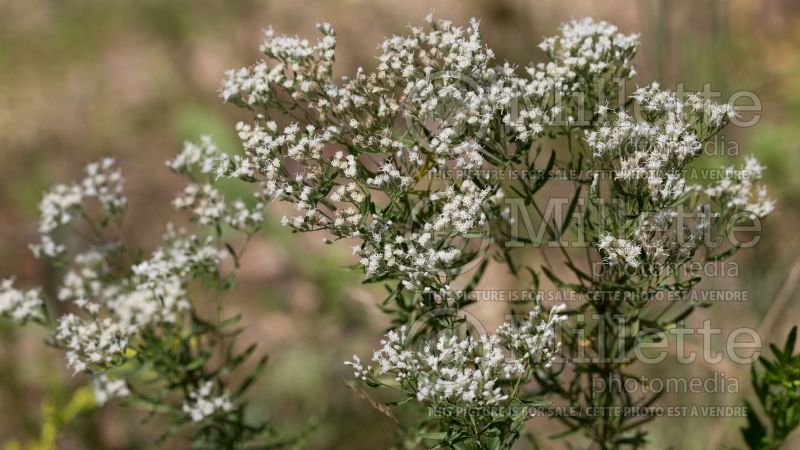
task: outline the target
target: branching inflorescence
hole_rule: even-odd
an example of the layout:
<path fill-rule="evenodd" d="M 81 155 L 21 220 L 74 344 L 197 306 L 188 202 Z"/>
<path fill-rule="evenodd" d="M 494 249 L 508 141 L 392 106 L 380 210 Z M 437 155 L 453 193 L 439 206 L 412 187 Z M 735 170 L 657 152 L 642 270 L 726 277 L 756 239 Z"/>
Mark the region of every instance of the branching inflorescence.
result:
<path fill-rule="evenodd" d="M 57 263 L 66 273 L 57 297 L 74 310 L 53 320 L 38 290 L 20 292 L 7 280 L 0 290 L 0 312 L 20 321 L 35 321 L 54 327 L 53 344 L 66 349 L 69 368 L 92 374 L 99 402 L 123 396 L 201 427 L 197 442 L 229 448 L 270 431 L 266 424 L 250 425 L 243 420 L 242 389 L 231 391 L 224 378 L 243 359 L 225 351 L 221 362 L 212 358 L 212 348 L 225 347 L 226 323 L 201 320 L 189 292 L 193 280 L 224 291 L 231 279 L 220 270 L 227 259 L 236 267 L 242 252 L 223 242 L 223 228 L 250 238 L 259 230 L 269 200 L 287 202 L 295 210 L 280 221 L 297 232 L 324 231 L 326 242 L 349 241 L 367 281 L 384 283 L 390 291 L 381 306 L 393 325 L 372 358 L 375 368 L 355 356 L 349 363 L 359 381 L 373 387 L 387 387 L 403 396 L 395 405 L 408 403 L 425 406 L 429 413 L 405 436 L 413 443 L 452 448 L 510 448 L 531 416 L 530 408 L 545 399 L 593 407 L 650 405 L 654 398 L 635 399 L 623 392 L 589 393 L 594 380 L 620 377 L 639 341 L 616 342 L 626 329 L 667 330 L 689 314 L 695 304 L 676 314 L 648 302 L 659 292 L 691 289 L 700 279 L 683 279 L 679 266 L 694 259 L 717 260 L 731 255 L 736 247 L 721 249 L 708 236 L 727 237 L 736 223 L 765 217 L 774 206 L 757 184 L 764 169 L 750 156 L 743 170 L 726 168 L 715 184 L 692 183 L 691 164 L 702 155 L 703 146 L 735 118 L 735 110 L 694 95 L 683 96 L 650 83 L 627 96 L 619 84 L 633 77 L 638 39 L 601 20 L 573 20 L 538 46 L 549 59 L 521 70 L 509 63 L 499 64 L 480 36 L 476 19 L 464 27 L 428 16 L 426 25 L 383 41 L 375 70 L 337 79 L 333 73 L 336 39 L 332 27 L 321 23 L 317 42 L 265 32 L 262 62 L 226 73 L 220 92 L 224 100 L 253 112 L 252 122 L 236 124 L 244 152 L 222 153 L 209 138 L 187 146 L 167 166 L 191 182 L 173 202 L 207 232 L 195 234 L 169 226 L 162 245 L 146 258 L 137 258 L 120 237 L 108 238 L 108 231 L 118 230 L 127 204 L 111 159 L 89 166 L 83 182 L 53 187 L 41 202 L 41 240 L 32 247 L 35 254 Z M 555 285 L 587 297 L 571 307 L 534 305 L 531 312 L 501 325 L 493 335 L 466 330 L 462 311 L 472 300 L 465 293 L 479 282 L 487 265 L 486 252 L 506 263 L 514 276 L 531 273 L 537 290 L 541 271 Z M 602 448 L 637 447 L 644 442 L 643 422 L 627 416 L 558 417 L 571 431 L 581 431 Z M 573 236 L 586 255 L 581 263 L 568 245 L 561 245 L 564 270 L 556 271 L 548 258 L 541 267 L 526 267 L 512 250 L 520 243 L 542 243 L 531 234 L 520 233 L 512 205 L 541 222 L 551 244 Z M 559 169 L 569 174 L 566 213 L 551 218 L 543 188 Z M 235 178 L 257 186 L 255 198 L 228 200 L 214 185 L 219 178 Z M 62 240 L 63 230 L 80 220 L 94 233 L 82 249 L 72 240 Z M 138 372 L 155 372 L 166 380 L 159 391 L 143 392 L 135 382 Z M 597 359 L 588 365 L 574 362 L 577 354 Z M 604 350 L 618 348 L 612 359 Z"/>
<path fill-rule="evenodd" d="M 233 272 L 223 267 L 236 268 L 244 247 L 234 249 L 238 240 L 232 232 L 242 234 L 245 242 L 261 228 L 263 205 L 255 199 L 229 201 L 212 185 L 217 176 L 208 170 L 219 167 L 222 155 L 207 139 L 196 145 L 187 143 L 183 151 L 167 166 L 190 179 L 191 183 L 173 202 L 177 209 L 190 211 L 199 228 L 195 234 L 168 224 L 161 245 L 148 255 L 128 244 L 123 217 L 128 203 L 122 189 L 123 178 L 110 158 L 88 166 L 83 181 L 51 187 L 41 202 L 40 241 L 31 246 L 34 254 L 59 268 L 64 275 L 54 295 L 59 305 L 43 301 L 41 290 L 20 291 L 13 287 L 12 280 L 3 281 L 0 297 L 1 313 L 21 322 L 34 321 L 53 329 L 51 345 L 64 349 L 68 368 L 91 375 L 96 404 L 101 405 L 116 398 L 149 411 L 164 413 L 172 423 L 164 437 L 176 431 L 180 425 L 194 424 L 193 443 L 202 448 L 239 448 L 244 445 L 271 442 L 278 438 L 267 423 L 251 423 L 245 420 L 243 393 L 259 370 L 246 377 L 244 383 L 234 385 L 230 374 L 252 354 L 254 346 L 242 351 L 235 344 L 237 318 L 223 319 L 219 305 L 217 317 L 203 320 L 196 302 L 204 297 L 190 294 L 193 283 L 221 293 L 232 288 Z"/>
<path fill-rule="evenodd" d="M 720 132 L 736 114 L 731 106 L 716 104 L 697 95 L 682 96 L 651 84 L 626 97 L 619 83 L 636 75 L 632 64 L 639 36 L 622 34 L 614 25 L 590 19 L 574 20 L 539 45 L 550 61 L 529 66 L 522 75 L 511 63 L 495 64 L 493 53 L 481 40 L 476 19 L 463 28 L 428 16 L 426 28 L 412 27 L 408 36 L 394 36 L 383 42 L 374 73 L 359 69 L 353 77 L 333 77 L 335 37 L 329 25 L 319 25 L 322 36 L 316 43 L 268 32 L 261 49 L 266 59 L 250 67 L 230 71 L 220 92 L 224 99 L 255 112 L 253 123 L 237 125 L 245 151 L 227 170 L 242 168 L 240 178 L 260 184 L 268 197 L 293 204 L 297 212 L 282 222 L 298 231 L 326 230 L 328 242 L 351 239 L 368 281 L 381 281 L 392 286 L 383 307 L 398 327 L 388 334 L 373 360 L 379 367 L 374 370 L 356 358 L 352 362 L 357 378 L 373 386 L 387 384 L 430 406 L 446 403 L 470 407 L 508 405 L 530 398 L 524 389 L 534 377 L 544 393 L 574 404 L 603 407 L 632 405 L 638 401 L 620 392 L 600 397 L 584 395 L 594 379 L 619 374 L 623 364 L 614 359 L 569 373 L 550 364 L 555 354 L 550 346 L 534 346 L 537 359 L 516 359 L 518 347 L 551 332 L 534 322 L 517 329 L 505 324 L 496 335 L 459 336 L 459 313 L 471 300 L 457 289 L 459 277 L 473 268 L 468 286 L 475 287 L 486 263 L 475 262 L 490 250 L 516 274 L 522 273 L 509 243 L 537 243 L 533 236 L 521 234 L 509 206 L 510 192 L 546 226 L 548 240 L 559 242 L 571 234 L 582 237 L 591 274 L 573 260 L 574 253 L 562 247 L 565 264 L 576 281 L 561 280 L 549 262 L 541 269 L 555 285 L 587 296 L 587 300 L 565 314 L 593 313 L 594 323 L 575 324 L 563 333 L 566 355 L 587 351 L 599 354 L 619 337 L 620 328 L 603 333 L 600 324 L 626 318 L 619 326 L 628 329 L 645 325 L 664 330 L 689 314 L 695 303 L 681 313 L 653 312 L 648 300 L 660 291 L 690 289 L 699 279 L 682 279 L 679 266 L 696 258 L 717 259 L 729 256 L 736 248 L 716 252 L 708 236 L 729 236 L 733 224 L 766 216 L 774 205 L 755 184 L 763 169 L 750 157 L 744 170 L 727 169 L 714 185 L 691 184 L 690 164 L 702 155 L 703 144 Z M 480 448 L 506 447 L 520 429 L 509 409 L 476 427 L 473 414 L 419 425 L 438 445 L 451 446 L 468 441 Z M 599 420 L 565 417 L 562 421 L 570 428 L 583 430 L 604 448 L 641 444 L 644 435 L 624 417 Z M 558 169 L 572 173 L 568 213 L 554 219 L 541 210 L 537 194 Z M 566 145 L 566 155 L 545 157 L 541 146 L 558 139 Z M 433 310 L 438 320 L 426 320 L 412 337 L 406 333 Z M 626 361 L 637 343 L 627 342 L 617 359 Z M 535 173 L 540 177 L 493 177 L 493 173 Z M 445 334 L 426 339 L 420 329 Z M 590 347 L 573 334 L 586 331 Z M 630 294 L 624 302 L 613 299 L 617 294 Z M 499 415 L 515 425 L 500 425 Z"/>

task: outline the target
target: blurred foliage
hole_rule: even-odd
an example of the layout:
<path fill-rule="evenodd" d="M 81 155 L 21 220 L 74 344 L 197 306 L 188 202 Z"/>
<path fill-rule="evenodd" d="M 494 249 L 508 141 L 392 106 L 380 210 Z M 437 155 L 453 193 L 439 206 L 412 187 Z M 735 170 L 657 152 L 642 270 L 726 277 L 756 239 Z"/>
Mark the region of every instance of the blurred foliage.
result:
<path fill-rule="evenodd" d="M 800 425 L 800 355 L 794 352 L 797 336 L 797 326 L 791 330 L 783 347 L 770 346 L 773 356 L 772 360 L 762 356 L 759 360 L 761 371 L 752 366 L 752 383 L 755 392 L 768 420 L 764 422 L 760 419 L 752 406 L 748 402 L 747 428 L 742 428 L 742 434 L 749 448 L 753 450 L 777 450 L 782 446 L 788 435 Z"/>
<path fill-rule="evenodd" d="M 96 406 L 91 387 L 85 386 L 76 390 L 66 405 L 57 405 L 53 398 L 46 398 L 42 407 L 41 430 L 37 439 L 22 444 L 18 441 L 12 440 L 4 446 L 4 450 L 52 450 L 56 448 L 56 443 L 59 432 L 81 414 L 93 410 Z"/>

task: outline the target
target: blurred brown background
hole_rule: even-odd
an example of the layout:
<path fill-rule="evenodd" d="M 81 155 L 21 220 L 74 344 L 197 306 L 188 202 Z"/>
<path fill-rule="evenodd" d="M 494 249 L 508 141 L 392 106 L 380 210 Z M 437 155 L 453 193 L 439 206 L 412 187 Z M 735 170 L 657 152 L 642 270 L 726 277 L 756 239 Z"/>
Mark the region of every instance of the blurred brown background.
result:
<path fill-rule="evenodd" d="M 374 67 L 378 43 L 388 35 L 404 33 L 407 24 L 420 24 L 429 10 L 463 24 L 471 16 L 482 18 L 482 34 L 499 58 L 523 66 L 542 57 L 536 46 L 542 37 L 556 33 L 559 22 L 589 14 L 613 22 L 626 32 L 641 32 L 643 44 L 637 64 L 640 85 L 655 79 L 670 89 L 682 81 L 690 91 L 708 82 L 726 95 L 738 89 L 756 92 L 762 103 L 762 118 L 754 128 L 731 128 L 725 138 L 744 153 L 753 152 L 768 168 L 766 178 L 778 206 L 767 220 L 760 244 L 739 254 L 740 277 L 709 280 L 707 287 L 749 290 L 751 302 L 716 305 L 691 317 L 695 325 L 710 317 L 724 330 L 744 325 L 762 330 L 764 340 L 782 340 L 799 311 L 795 287 L 800 277 L 800 207 L 800 145 L 797 122 L 800 117 L 800 3 L 792 0 L 596 1 L 513 0 L 415 1 L 309 0 L 287 1 L 135 0 L 0 0 L 0 276 L 18 274 L 22 283 L 52 283 L 52 276 L 28 253 L 25 243 L 34 239 L 38 197 L 50 183 L 76 178 L 84 164 L 105 155 L 115 156 L 126 173 L 131 206 L 128 220 L 140 242 L 151 246 L 159 239 L 165 216 L 174 217 L 168 201 L 183 183 L 164 167 L 164 161 L 178 151 L 182 141 L 210 133 L 224 149 L 239 148 L 232 126 L 245 115 L 216 96 L 224 69 L 249 64 L 257 58 L 262 29 L 272 24 L 277 32 L 315 37 L 314 22 L 330 21 L 338 33 L 337 62 L 340 75 L 353 72 L 357 66 Z M 383 448 L 393 442 L 394 424 L 352 393 L 343 382 L 352 375 L 341 363 L 355 353 L 368 354 L 386 325 L 375 305 L 377 290 L 360 285 L 358 275 L 348 271 L 349 249 L 321 244 L 321 236 L 293 236 L 278 224 L 280 213 L 276 210 L 249 252 L 238 290 L 225 308 L 244 312 L 249 329 L 247 337 L 272 356 L 264 377 L 253 392 L 256 414 L 269 414 L 280 428 L 297 429 L 312 419 L 319 424 L 308 446 L 315 449 Z M 64 370 L 61 353 L 42 345 L 43 332 L 20 330 L 0 325 L 0 444 L 38 434 L 42 399 L 64 399 L 86 380 Z M 140 416 L 113 406 L 81 417 L 60 437 L 58 449 L 152 449 L 156 426 L 138 426 Z M 650 427 L 654 448 L 701 449 L 740 444 L 738 429 L 744 419 L 668 418 Z M 718 371 L 739 380 L 740 395 L 748 395 L 747 368 L 726 362 L 711 366 L 699 363 L 675 370 L 684 376 L 707 377 Z M 668 395 L 662 404 L 740 405 L 741 397 L 722 393 L 702 396 Z M 511 285 L 501 266 L 491 268 L 486 288 Z M 542 438 L 554 430 L 545 419 L 533 419 L 530 429 Z M 490 323 L 506 312 L 494 305 L 478 305 Z"/>

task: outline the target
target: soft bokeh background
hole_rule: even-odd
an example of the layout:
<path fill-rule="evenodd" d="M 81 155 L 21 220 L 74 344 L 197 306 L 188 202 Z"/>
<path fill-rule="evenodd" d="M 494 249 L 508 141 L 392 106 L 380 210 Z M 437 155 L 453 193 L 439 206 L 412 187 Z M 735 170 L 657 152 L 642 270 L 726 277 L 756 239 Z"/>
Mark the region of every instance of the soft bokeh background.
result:
<path fill-rule="evenodd" d="M 215 94 L 224 70 L 255 61 L 262 28 L 271 24 L 279 32 L 315 37 L 314 22 L 332 22 L 339 36 L 337 62 L 340 75 L 375 65 L 376 46 L 385 36 L 404 32 L 407 24 L 419 24 L 430 9 L 463 24 L 470 15 L 481 18 L 484 38 L 502 59 L 522 65 L 542 57 L 536 46 L 543 36 L 554 34 L 560 22 L 587 14 L 612 21 L 626 32 L 641 32 L 643 43 L 638 62 L 640 84 L 655 80 L 672 89 L 681 81 L 691 91 L 709 82 L 726 96 L 735 90 L 751 90 L 759 96 L 763 111 L 757 127 L 729 129 L 726 142 L 758 156 L 768 167 L 766 179 L 779 204 L 766 223 L 761 243 L 739 255 L 740 276 L 710 280 L 708 288 L 749 290 L 750 302 L 715 305 L 690 319 L 696 325 L 709 318 L 726 331 L 744 325 L 760 330 L 764 340 L 782 340 L 792 323 L 798 321 L 797 283 L 800 278 L 800 143 L 797 123 L 800 118 L 800 3 L 793 0 L 592 1 L 518 0 L 406 1 L 318 0 L 272 1 L 151 0 L 0 0 L 0 275 L 18 274 L 20 282 L 52 285 L 53 275 L 29 255 L 25 243 L 34 239 L 38 197 L 50 183 L 75 178 L 86 163 L 108 154 L 117 158 L 126 173 L 131 204 L 129 221 L 138 241 L 148 246 L 158 241 L 165 217 L 174 216 L 168 202 L 182 183 L 164 167 L 164 161 L 179 150 L 182 141 L 210 133 L 223 148 L 238 149 L 233 124 L 244 117 L 237 108 L 223 103 Z M 351 375 L 341 361 L 373 348 L 386 324 L 375 307 L 377 291 L 359 284 L 359 276 L 347 269 L 349 249 L 322 245 L 320 236 L 293 236 L 277 224 L 281 213 L 275 209 L 266 231 L 255 240 L 238 287 L 226 310 L 243 312 L 249 329 L 246 337 L 272 356 L 266 372 L 253 392 L 257 413 L 270 415 L 279 427 L 297 430 L 312 420 L 318 424 L 308 447 L 316 449 L 384 448 L 393 441 L 394 424 L 344 385 Z M 42 345 L 43 332 L 0 324 L 0 444 L 37 435 L 43 401 L 64 402 L 85 380 L 64 370 L 61 353 Z M 59 449 L 119 449 L 152 448 L 157 425 L 139 425 L 140 415 L 112 407 L 80 416 L 61 436 Z M 738 431 L 742 418 L 669 418 L 650 428 L 655 448 L 702 449 L 741 444 Z M 718 372 L 739 380 L 740 394 L 749 395 L 745 367 L 726 360 L 716 365 L 697 364 L 671 370 L 684 376 L 709 377 Z M 722 393 L 714 395 L 668 395 L 662 404 L 738 405 L 742 397 Z M 501 288 L 510 284 L 500 266 L 490 268 L 487 287 Z M 542 438 L 558 429 L 544 419 L 534 419 L 530 429 Z M 497 321 L 506 311 L 497 305 L 478 305 L 487 322 Z"/>

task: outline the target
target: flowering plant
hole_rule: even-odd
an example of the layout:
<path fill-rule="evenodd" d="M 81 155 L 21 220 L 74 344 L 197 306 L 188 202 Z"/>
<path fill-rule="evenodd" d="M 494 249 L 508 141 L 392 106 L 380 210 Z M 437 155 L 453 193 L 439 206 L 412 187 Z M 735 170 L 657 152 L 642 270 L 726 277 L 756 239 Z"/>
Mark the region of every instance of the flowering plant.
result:
<path fill-rule="evenodd" d="M 96 405 L 119 398 L 129 405 L 165 415 L 171 423 L 162 438 L 168 437 L 181 427 L 191 425 L 194 431 L 193 443 L 199 448 L 237 448 L 246 444 L 282 441 L 268 423 L 249 423 L 245 416 L 246 401 L 244 395 L 267 360 L 264 356 L 239 383 L 230 377 L 254 352 L 255 344 L 243 350 L 236 345 L 238 317 L 224 318 L 219 295 L 233 288 L 233 275 L 245 247 L 233 236 L 228 244 L 222 239 L 230 235 L 226 228 L 243 235 L 245 243 L 259 229 L 262 217 L 258 201 L 249 206 L 241 198 L 227 203 L 211 183 L 202 165 L 204 158 L 217 159 L 216 148 L 205 140 L 200 146 L 187 143 L 182 153 L 167 165 L 193 181 L 173 203 L 179 209 L 190 209 L 200 227 L 195 234 L 168 224 L 161 245 L 149 254 L 128 245 L 123 217 L 128 203 L 123 192 L 123 177 L 110 158 L 89 165 L 81 182 L 55 185 L 41 199 L 40 241 L 30 247 L 36 256 L 57 267 L 64 276 L 57 290 L 57 304 L 44 300 L 41 289 L 17 290 L 11 278 L 0 285 L 0 312 L 19 322 L 34 322 L 52 329 L 51 345 L 64 349 L 68 368 L 91 376 Z M 201 295 L 191 294 L 194 284 L 216 293 L 216 313 L 206 319 L 202 315 Z"/>
<path fill-rule="evenodd" d="M 244 151 L 232 155 L 220 151 L 210 139 L 187 145 L 167 166 L 190 181 L 173 206 L 190 213 L 200 231 L 193 233 L 168 226 L 162 246 L 144 258 L 124 244 L 122 180 L 110 159 L 89 166 L 83 182 L 53 187 L 41 201 L 41 238 L 32 251 L 65 270 L 58 298 L 73 310 L 55 318 L 38 290 L 20 291 L 8 280 L 0 288 L 0 312 L 20 322 L 35 321 L 53 329 L 52 344 L 65 349 L 68 367 L 92 375 L 98 403 L 117 397 L 168 415 L 176 426 L 195 424 L 197 445 L 232 449 L 276 436 L 268 424 L 245 421 L 243 394 L 256 375 L 233 387 L 226 377 L 254 351 L 235 352 L 233 320 L 203 318 L 190 292 L 194 282 L 214 291 L 228 291 L 244 248 L 225 241 L 234 232 L 246 243 L 259 230 L 267 201 L 287 202 L 295 210 L 280 221 L 297 232 L 325 232 L 325 243 L 349 242 L 367 281 L 389 288 L 381 307 L 393 324 L 368 365 L 355 355 L 348 363 L 360 383 L 397 392 L 401 397 L 390 405 L 419 410 L 419 422 L 404 429 L 408 445 L 455 448 L 510 448 L 523 432 L 523 425 L 544 400 L 594 408 L 648 406 L 658 397 L 634 398 L 622 391 L 590 392 L 594 382 L 612 377 L 637 378 L 626 370 L 641 342 L 625 333 L 644 328 L 661 332 L 675 326 L 699 305 L 693 303 L 676 313 L 651 301 L 658 293 L 691 289 L 700 279 L 682 277 L 681 265 L 694 259 L 715 260 L 729 257 L 739 246 L 719 247 L 708 236 L 729 237 L 736 224 L 765 217 L 775 206 L 758 183 L 764 168 L 749 157 L 743 170 L 725 168 L 716 184 L 693 183 L 688 172 L 704 145 L 735 118 L 735 110 L 694 95 L 682 96 L 651 83 L 628 96 L 617 84 L 633 77 L 638 35 L 626 35 L 609 23 L 590 19 L 572 20 L 538 46 L 549 60 L 520 70 L 509 63 L 499 63 L 481 38 L 477 19 L 463 27 L 428 16 L 427 25 L 383 41 L 375 70 L 336 79 L 333 73 L 336 39 L 332 27 L 321 23 L 317 42 L 265 32 L 262 62 L 228 72 L 219 92 L 224 99 L 253 113 L 252 121 L 235 125 Z M 484 277 L 490 254 L 519 279 L 530 277 L 535 292 L 542 280 L 586 297 L 574 306 L 534 304 L 490 334 L 471 326 L 465 308 L 475 300 L 468 295 Z M 645 441 L 644 418 L 621 415 L 557 417 L 572 432 L 580 432 L 600 448 L 640 447 Z M 531 265 L 516 248 L 546 243 L 559 249 L 563 263 L 553 265 L 542 248 L 543 265 Z M 256 187 L 253 199 L 228 199 L 214 186 L 218 179 L 237 179 Z M 564 211 L 552 191 L 558 170 L 569 174 Z M 93 233 L 84 245 L 61 232 L 79 220 Z M 545 236 L 519 228 L 533 219 L 543 224 Z M 508 178 L 492 176 L 501 173 L 524 174 Z"/>
<path fill-rule="evenodd" d="M 655 312 L 651 299 L 660 292 L 691 289 L 700 279 L 682 279 L 679 266 L 693 259 L 722 259 L 735 252 L 737 245 L 717 253 L 707 236 L 729 236 L 734 224 L 767 216 L 773 207 L 763 187 L 755 187 L 764 169 L 751 157 L 742 171 L 728 167 L 715 185 L 692 184 L 686 171 L 701 156 L 703 144 L 721 131 L 736 114 L 730 105 L 719 105 L 696 95 L 681 96 L 653 84 L 636 89 L 629 98 L 617 85 L 637 73 L 632 64 L 639 36 L 623 34 L 611 24 L 590 19 L 573 20 L 539 45 L 550 61 L 529 66 L 522 75 L 509 63 L 495 64 L 493 52 L 482 42 L 475 19 L 464 27 L 428 16 L 426 28 L 412 27 L 409 34 L 384 40 L 374 73 L 359 69 L 353 77 L 334 78 L 335 35 L 329 24 L 318 25 L 322 36 L 316 43 L 267 31 L 261 50 L 266 59 L 252 66 L 229 71 L 221 89 L 223 99 L 254 112 L 253 123 L 237 125 L 245 152 L 224 164 L 223 172 L 260 185 L 267 197 L 292 204 L 297 212 L 282 222 L 297 231 L 327 231 L 326 242 L 350 239 L 367 279 L 391 286 L 383 307 L 395 325 L 374 355 L 375 370 L 356 357 L 349 363 L 358 379 L 371 386 L 389 386 L 427 406 L 483 407 L 531 402 L 530 393 L 559 398 L 571 405 L 605 408 L 651 404 L 654 398 L 633 399 L 622 391 L 596 397 L 586 394 L 595 379 L 620 375 L 639 343 L 626 339 L 619 354 L 609 359 L 602 349 L 611 348 L 623 331 L 645 327 L 665 331 L 686 317 L 697 305 L 672 315 L 669 308 Z M 483 277 L 487 252 L 506 262 L 513 275 L 532 274 L 537 289 L 540 271 L 555 285 L 588 296 L 572 309 L 553 308 L 541 323 L 538 309 L 522 327 L 502 326 L 495 336 L 464 334 L 462 311 L 471 301 L 467 294 Z M 423 421 L 421 437 L 443 447 L 509 448 L 526 417 L 507 411 L 501 413 Z M 636 417 L 560 418 L 571 430 L 584 432 L 602 448 L 640 445 L 646 437 Z M 521 244 L 546 241 L 559 245 L 570 280 L 547 260 L 542 269 L 523 267 L 512 250 Z M 603 361 L 595 365 L 551 364 L 559 352 L 552 330 L 568 316 L 582 317 L 591 313 L 593 322 L 571 322 L 561 334 L 565 359 L 588 352 Z M 557 169 L 573 174 L 566 213 L 553 214 L 553 199 L 541 195 Z M 520 232 L 513 205 L 521 205 L 527 224 L 534 213 L 546 228 L 546 238 Z M 564 241 L 571 235 L 587 256 L 581 264 Z M 497 179 L 492 173 L 541 173 L 541 177 Z M 553 150 L 547 158 L 542 145 L 563 141 L 567 154 Z M 534 359 L 519 357 L 519 348 L 533 342 Z M 465 277 L 469 279 L 463 292 L 454 286 Z M 540 389 L 523 392 L 533 380 Z M 624 302 L 613 298 L 628 293 Z"/>

